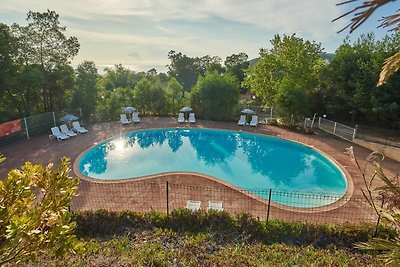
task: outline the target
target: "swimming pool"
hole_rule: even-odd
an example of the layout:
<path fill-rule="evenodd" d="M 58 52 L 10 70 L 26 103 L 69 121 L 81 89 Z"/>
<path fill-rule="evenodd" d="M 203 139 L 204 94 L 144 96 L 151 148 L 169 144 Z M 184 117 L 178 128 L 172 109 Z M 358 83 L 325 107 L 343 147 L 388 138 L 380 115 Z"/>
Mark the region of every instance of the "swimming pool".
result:
<path fill-rule="evenodd" d="M 114 180 L 140 177 L 167 172 L 193 172 L 205 174 L 225 181 L 243 189 L 260 190 L 266 192 L 271 188 L 275 191 L 289 191 L 318 193 L 334 196 L 326 199 L 318 198 L 312 198 L 306 201 L 291 202 L 290 197 L 281 194 L 273 195 L 272 200 L 280 204 L 299 207 L 316 207 L 326 205 L 335 201 L 345 194 L 347 185 L 343 172 L 328 158 L 311 148 L 294 142 L 266 136 L 241 132 L 207 129 L 164 129 L 144 130 L 127 133 L 122 136 L 108 140 L 92 148 L 83 154 L 79 162 L 79 168 L 83 175 L 97 179 Z M 268 198 L 260 193 L 261 197 Z"/>

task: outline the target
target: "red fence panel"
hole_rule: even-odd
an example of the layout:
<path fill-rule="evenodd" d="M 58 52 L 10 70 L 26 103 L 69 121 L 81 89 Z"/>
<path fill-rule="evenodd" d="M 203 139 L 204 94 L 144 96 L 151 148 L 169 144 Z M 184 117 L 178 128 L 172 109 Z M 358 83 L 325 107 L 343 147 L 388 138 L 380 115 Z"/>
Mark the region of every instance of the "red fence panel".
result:
<path fill-rule="evenodd" d="M 0 124 L 0 137 L 8 136 L 9 134 L 17 132 L 22 130 L 21 121 L 20 119 L 16 120 Z"/>

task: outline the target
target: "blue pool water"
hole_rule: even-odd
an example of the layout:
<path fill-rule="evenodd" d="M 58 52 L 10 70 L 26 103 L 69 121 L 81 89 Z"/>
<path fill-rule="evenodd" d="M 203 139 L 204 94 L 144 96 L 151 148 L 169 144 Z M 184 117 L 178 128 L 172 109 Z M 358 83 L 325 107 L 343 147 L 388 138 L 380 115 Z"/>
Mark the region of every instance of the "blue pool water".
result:
<path fill-rule="evenodd" d="M 84 154 L 79 163 L 80 170 L 86 176 L 99 179 L 122 179 L 140 177 L 153 174 L 180 171 L 201 173 L 221 179 L 243 189 L 248 189 L 262 197 L 268 198 L 269 189 L 273 189 L 272 200 L 283 205 L 299 207 L 316 207 L 326 205 L 336 201 L 346 192 L 346 180 L 341 170 L 325 156 L 306 146 L 296 143 L 271 137 L 240 132 L 204 129 L 178 129 L 169 129 L 145 130 L 128 133 L 120 137 L 109 140 L 94 147 Z M 302 194 L 304 199 L 290 193 L 281 193 L 288 191 L 314 193 L 319 193 L 318 197 Z M 331 195 L 323 198 L 322 195 Z"/>

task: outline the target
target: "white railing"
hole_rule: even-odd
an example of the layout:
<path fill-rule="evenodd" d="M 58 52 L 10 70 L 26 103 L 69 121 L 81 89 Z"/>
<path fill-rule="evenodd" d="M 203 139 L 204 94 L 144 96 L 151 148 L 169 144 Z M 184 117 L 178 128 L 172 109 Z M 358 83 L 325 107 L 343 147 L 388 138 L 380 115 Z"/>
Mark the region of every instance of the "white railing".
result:
<path fill-rule="evenodd" d="M 318 122 L 318 128 L 325 131 L 345 139 L 351 141 L 356 138 L 357 132 L 357 126 L 354 128 L 341 124 L 337 122 L 331 121 L 321 117 L 319 117 Z"/>

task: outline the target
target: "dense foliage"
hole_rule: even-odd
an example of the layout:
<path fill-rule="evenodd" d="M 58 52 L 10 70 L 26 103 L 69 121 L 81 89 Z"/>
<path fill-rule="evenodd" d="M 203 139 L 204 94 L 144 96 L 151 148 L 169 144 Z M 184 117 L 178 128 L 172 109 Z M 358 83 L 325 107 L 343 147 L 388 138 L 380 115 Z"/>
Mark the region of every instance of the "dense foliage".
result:
<path fill-rule="evenodd" d="M 346 15 L 353 14 L 351 21 L 346 27 L 341 30 L 342 31 L 350 27 L 350 32 L 352 32 L 370 18 L 373 13 L 385 6 L 392 3 L 398 0 L 370 0 L 366 1 L 362 0 L 353 0 L 351 1 L 343 1 L 338 5 L 343 5 L 355 2 L 361 2 L 355 8 L 341 16 L 335 19 L 334 21 L 339 19 Z M 389 56 L 384 60 L 384 64 L 380 73 L 379 77 L 378 86 L 382 85 L 387 82 L 390 77 L 399 70 L 400 66 L 400 51 L 396 49 L 395 53 Z M 400 14 L 397 8 L 394 13 L 384 16 L 379 19 L 380 24 L 378 27 L 386 28 L 390 28 L 389 31 L 393 31 L 398 32 L 400 29 Z M 388 9 L 386 10 L 395 10 L 395 9 Z"/>
<path fill-rule="evenodd" d="M 309 114 L 313 111 L 312 102 L 313 92 L 318 85 L 318 78 L 323 66 L 323 61 L 321 57 L 322 51 L 320 45 L 297 37 L 294 35 L 281 37 L 277 35 L 271 40 L 272 48 L 269 50 L 262 49 L 260 52 L 260 59 L 253 68 L 248 71 L 245 81 L 245 85 L 267 105 L 278 107 L 280 114 L 287 118 L 294 116 L 304 118 L 304 115 Z"/>
<path fill-rule="evenodd" d="M 232 76 L 228 74 L 222 75 L 215 71 L 211 73 L 207 73 L 205 77 L 200 77 L 192 90 L 191 94 L 190 103 L 191 105 L 201 117 L 212 120 L 231 120 L 235 114 L 235 108 L 237 105 L 239 98 L 239 85 L 236 79 Z"/>
<path fill-rule="evenodd" d="M 67 38 L 64 33 L 67 29 L 59 25 L 59 16 L 53 11 L 48 10 L 43 13 L 29 11 L 27 15 L 28 26 L 22 26 L 14 24 L 10 27 L 1 23 L 0 27 L 1 31 L 0 52 L 1 63 L 2 67 L 0 71 L 0 97 L 2 105 L 0 112 L 6 117 L 14 117 L 25 116 L 39 112 L 47 111 L 60 110 L 68 103 L 68 96 L 67 92 L 73 88 L 74 81 L 73 70 L 69 63 L 78 52 L 79 48 L 78 40 L 74 37 Z"/>
<path fill-rule="evenodd" d="M 8 178 L 4 182 L 0 181 L 0 265 L 9 262 L 17 263 L 33 259 L 38 256 L 45 254 L 49 256 L 60 256 L 74 249 L 77 243 L 74 234 L 76 223 L 71 221 L 71 215 L 69 212 L 70 199 L 77 189 L 78 179 L 69 177 L 70 169 L 68 159 L 64 158 L 59 167 L 52 169 L 52 164 L 45 167 L 41 165 L 34 165 L 28 162 L 19 170 L 15 169 L 8 174 Z"/>
<path fill-rule="evenodd" d="M 329 116 L 340 120 L 367 121 L 376 125 L 388 125 L 399 128 L 400 104 L 400 94 L 397 92 L 400 85 L 400 73 L 392 75 L 383 86 L 375 87 L 379 77 L 380 67 L 385 57 L 394 53 L 400 49 L 400 33 L 397 33 L 376 42 L 372 34 L 361 36 L 355 43 L 351 44 L 346 41 L 337 49 L 336 54 L 331 63 L 326 66 L 323 70 L 320 77 L 320 93 L 323 97 L 324 105 Z"/>
<path fill-rule="evenodd" d="M 236 90 L 230 90 L 225 85 L 235 78 L 242 94 L 248 91 L 257 98 L 250 100 L 264 106 L 272 107 L 287 121 L 300 121 L 317 113 L 339 121 L 377 125 L 393 128 L 400 128 L 400 97 L 397 92 L 400 85 L 400 74 L 393 74 L 382 87 L 376 88 L 379 77 L 380 68 L 385 59 L 400 51 L 400 33 L 395 33 L 380 40 L 375 40 L 372 34 L 365 35 L 352 44 L 347 39 L 329 59 L 322 59 L 325 54 L 320 44 L 291 35 L 275 36 L 271 41 L 271 49 L 260 49 L 260 58 L 250 66 L 246 53 L 238 53 L 227 56 L 223 63 L 221 58 L 214 56 L 191 57 L 180 52 L 170 51 L 167 56 L 170 61 L 167 73 L 159 73 L 153 68 L 146 72 L 135 72 L 119 64 L 105 69 L 100 75 L 94 62 L 84 61 L 74 70 L 69 63 L 79 51 L 79 44 L 76 38 L 65 36 L 66 28 L 60 25 L 56 13 L 49 10 L 43 13 L 29 11 L 27 16 L 28 26 L 0 24 L 0 122 L 49 111 L 75 114 L 87 122 L 118 120 L 122 106 L 135 106 L 143 116 L 175 116 L 184 105 L 191 105 L 198 118 L 221 120 L 237 119 L 239 113 L 235 106 L 239 101 Z"/>
<path fill-rule="evenodd" d="M 375 225 L 314 225 L 295 222 L 271 221 L 267 223 L 250 217 L 245 214 L 231 216 L 224 212 L 208 212 L 204 211 L 193 213 L 188 210 L 175 210 L 168 216 L 164 213 L 153 212 L 144 214 L 131 212 L 125 212 L 115 213 L 103 211 L 78 213 L 73 217 L 77 224 L 77 235 L 82 242 L 81 249 L 74 255 L 69 255 L 58 262 L 65 266 L 72 266 L 76 264 L 126 266 L 259 266 L 276 266 L 291 265 L 307 266 L 311 263 L 317 266 L 375 266 L 380 263 L 368 255 L 361 254 L 353 247 L 356 242 L 369 240 L 375 229 Z M 383 238 L 392 237 L 392 232 L 387 229 L 380 228 L 379 237 Z M 40 264 L 58 264 L 55 260 L 44 257 L 40 260 Z"/>

